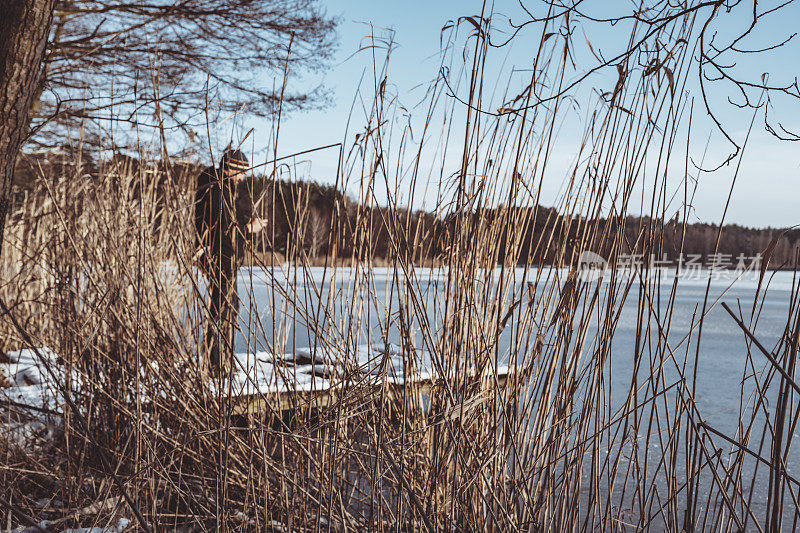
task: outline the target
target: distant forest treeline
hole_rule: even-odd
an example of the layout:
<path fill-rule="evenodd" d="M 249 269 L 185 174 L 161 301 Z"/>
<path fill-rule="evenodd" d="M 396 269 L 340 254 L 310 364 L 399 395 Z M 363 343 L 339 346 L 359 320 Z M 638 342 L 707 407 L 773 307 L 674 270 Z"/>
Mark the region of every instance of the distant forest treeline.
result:
<path fill-rule="evenodd" d="M 549 207 L 484 207 L 462 215 L 437 213 L 363 204 L 330 185 L 307 181 L 272 180 L 257 176 L 249 180 L 258 215 L 272 223 L 254 242 L 256 252 L 275 252 L 289 258 L 300 254 L 310 259 L 332 257 L 347 259 L 391 259 L 399 255 L 416 264 L 435 265 L 443 257 L 453 231 L 488 223 L 503 216 L 509 229 L 495 242 L 486 244 L 500 261 L 513 248 L 517 263 L 523 265 L 562 263 L 587 249 L 606 257 L 615 257 L 618 263 L 627 257 L 639 255 L 660 261 L 662 266 L 674 266 L 681 254 L 695 264 L 736 267 L 738 257 L 750 259 L 769 250 L 769 268 L 793 268 L 800 231 L 775 228 L 754 229 L 732 224 L 723 226 L 716 257 L 714 253 L 719 230 L 717 225 L 701 223 L 684 224 L 676 217 L 669 221 L 645 217 L 628 216 L 623 219 L 589 219 L 566 216 Z M 142 166 L 136 158 L 120 155 L 99 164 L 84 156 L 78 162 L 62 153 L 47 155 L 28 155 L 17 165 L 14 202 L 24 201 L 25 194 L 37 193 L 37 175 L 69 172 L 82 179 L 91 180 L 102 174 L 123 177 L 140 176 L 158 180 L 159 202 L 167 202 L 166 176 L 172 176 L 173 189 L 182 190 L 184 200 L 193 200 L 194 182 L 201 165 L 181 163 L 172 164 L 169 170 L 159 165 Z M 583 241 L 581 235 L 600 233 L 587 230 L 593 226 L 616 238 L 605 239 L 601 245 Z"/>

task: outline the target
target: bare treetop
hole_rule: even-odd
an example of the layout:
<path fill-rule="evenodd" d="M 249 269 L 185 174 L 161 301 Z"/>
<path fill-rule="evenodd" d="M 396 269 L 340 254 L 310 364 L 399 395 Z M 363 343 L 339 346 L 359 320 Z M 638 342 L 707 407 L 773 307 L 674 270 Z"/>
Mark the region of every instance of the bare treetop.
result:
<path fill-rule="evenodd" d="M 164 127 L 167 132 L 183 132 L 182 141 L 193 141 L 198 128 L 209 119 L 238 110 L 257 116 L 270 116 L 282 105 L 284 111 L 324 104 L 326 93 L 322 87 L 299 87 L 291 82 L 299 73 L 317 71 L 328 63 L 334 48 L 336 20 L 327 17 L 315 0 L 235 0 L 223 2 L 204 0 L 129 2 L 62 0 L 57 5 L 33 127 L 40 129 L 31 141 L 45 145 L 63 136 L 65 124 L 91 123 L 90 135 L 107 136 L 112 132 L 111 117 L 143 127 Z M 114 143 L 124 143 L 127 128 L 113 127 Z M 285 88 L 283 80 L 287 72 L 290 80 Z"/>
<path fill-rule="evenodd" d="M 451 20 L 445 28 L 464 24 L 483 47 L 503 48 L 523 36 L 538 38 L 538 50 L 533 56 L 530 84 L 497 109 L 483 108 L 461 99 L 450 86 L 452 95 L 482 114 L 497 116 L 509 114 L 515 115 L 571 97 L 581 84 L 593 84 L 602 72 L 616 72 L 617 82 L 599 94 L 609 106 L 626 109 L 623 88 L 650 78 L 657 78 L 657 85 L 668 85 L 672 92 L 685 90 L 675 83 L 678 60 L 684 50 L 689 52 L 687 67 L 695 73 L 691 83 L 698 91 L 701 105 L 718 131 L 729 143 L 729 156 L 702 170 L 713 170 L 731 162 L 740 152 L 744 141 L 733 134 L 735 128 L 725 117 L 726 105 L 737 111 L 763 109 L 764 129 L 780 140 L 800 141 L 800 134 L 784 122 L 773 106 L 777 102 L 797 104 L 800 99 L 800 86 L 793 72 L 764 72 L 764 56 L 796 42 L 797 32 L 783 34 L 770 28 L 776 18 L 788 16 L 791 0 L 764 4 L 754 0 L 698 0 L 683 2 L 664 0 L 618 4 L 599 2 L 592 4 L 584 0 L 519 2 L 523 17 L 516 21 L 493 12 Z M 616 33 L 619 38 L 609 49 L 601 49 L 593 36 L 598 33 Z M 562 80 L 546 76 L 555 57 L 560 58 Z M 448 72 L 442 72 L 449 86 Z M 505 21 L 508 27 L 497 29 Z M 559 90 L 551 90 L 555 82 Z"/>

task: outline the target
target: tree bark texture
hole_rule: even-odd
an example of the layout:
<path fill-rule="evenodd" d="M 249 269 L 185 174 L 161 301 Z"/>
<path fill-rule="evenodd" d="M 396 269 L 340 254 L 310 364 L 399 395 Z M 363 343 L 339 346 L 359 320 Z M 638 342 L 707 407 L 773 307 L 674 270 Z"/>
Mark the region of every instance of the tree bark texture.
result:
<path fill-rule="evenodd" d="M 28 114 L 36 92 L 56 0 L 0 0 L 0 253 L 2 253 L 2 238 L 10 202 L 11 185 L 16 158 L 27 131 L 29 123 Z"/>

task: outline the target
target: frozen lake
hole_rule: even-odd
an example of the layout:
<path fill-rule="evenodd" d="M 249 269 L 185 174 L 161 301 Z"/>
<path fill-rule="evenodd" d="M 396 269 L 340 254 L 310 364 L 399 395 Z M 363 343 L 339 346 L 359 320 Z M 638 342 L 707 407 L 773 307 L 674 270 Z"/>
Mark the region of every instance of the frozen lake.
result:
<path fill-rule="evenodd" d="M 698 278 L 679 277 L 672 297 L 674 271 L 665 271 L 659 280 L 652 278 L 646 296 L 641 295 L 639 282 L 634 280 L 626 297 L 617 296 L 611 307 L 620 311 L 612 337 L 611 377 L 612 389 L 630 387 L 638 338 L 639 354 L 647 359 L 652 348 L 644 346 L 658 341 L 658 329 L 668 327 L 668 350 L 681 359 L 688 354 L 689 366 L 693 363 L 700 331 L 699 322 L 707 287 L 709 291 L 697 365 L 696 398 L 709 422 L 718 420 L 724 430 L 734 429 L 727 421 L 738 409 L 748 347 L 743 331 L 722 307 L 723 301 L 736 311 L 740 305 L 747 325 L 758 289 L 758 274 L 747 273 L 739 278 L 728 272 L 717 273 L 708 287 L 707 271 Z M 327 343 L 340 346 L 388 343 L 400 344 L 401 326 L 397 317 L 402 303 L 408 305 L 406 278 L 382 267 L 358 272 L 348 268 L 327 271 L 321 268 L 299 269 L 285 267 L 268 272 L 258 269 L 241 269 L 239 280 L 241 334 L 237 338 L 237 352 L 256 351 L 290 352 Z M 757 320 L 751 327 L 759 341 L 771 351 L 788 325 L 794 275 L 791 271 L 769 273 L 758 295 Z M 417 269 L 409 285 L 425 310 L 434 335 L 434 346 L 422 333 L 421 317 L 416 317 L 411 327 L 416 348 L 423 353 L 435 348 L 435 335 L 452 309 L 446 309 L 447 271 L 440 269 Z M 514 271 L 514 285 L 505 297 L 505 307 L 525 293 L 528 282 L 535 282 L 537 271 Z M 609 279 L 605 277 L 590 325 L 583 355 L 588 356 L 595 338 L 598 310 L 607 306 Z M 507 361 L 520 341 L 512 327 L 507 327 L 500 336 L 498 346 L 500 360 Z M 549 289 L 563 283 L 564 275 L 561 271 L 561 280 L 555 280 L 552 273 L 542 273 L 535 288 L 536 298 L 543 298 Z M 756 369 L 769 365 L 765 357 L 753 346 L 752 351 Z M 514 309 L 514 321 L 525 311 L 524 305 Z M 623 280 L 616 283 L 618 293 L 627 286 Z M 537 326 L 532 322 L 525 327 L 535 333 Z M 493 271 L 491 279 L 499 278 L 499 271 Z M 485 285 L 487 280 L 477 280 L 476 285 Z M 669 304 L 671 298 L 675 300 L 670 314 Z M 640 306 L 647 310 L 640 316 Z"/>
<path fill-rule="evenodd" d="M 759 289 L 758 273 L 716 272 L 709 285 L 709 271 L 675 277 L 675 270 L 665 270 L 642 286 L 640 277 L 618 279 L 613 285 L 609 277 L 585 285 L 575 314 L 587 325 L 577 367 L 586 369 L 597 360 L 602 337 L 597 335 L 598 328 L 610 323 L 601 319 L 610 311 L 614 317 L 610 354 L 604 365 L 603 401 L 609 417 L 631 399 L 630 391 L 638 389 L 637 402 L 681 380 L 678 366 L 684 365 L 684 374 L 693 389 L 700 420 L 728 436 L 736 436 L 741 421 L 750 419 L 754 404 L 755 372 L 762 384 L 771 365 L 754 346 L 750 347 L 753 368 L 748 368 L 748 340 L 740 327 L 721 306 L 722 301 L 734 309 L 767 349 L 773 351 L 787 328 L 792 329 L 790 310 L 795 279 L 793 272 L 769 272 Z M 277 267 L 273 270 L 243 269 L 239 276 L 240 320 L 243 333 L 237 340 L 237 352 L 268 351 L 327 350 L 326 346 L 354 346 L 385 343 L 401 344 L 403 327 L 410 332 L 417 355 L 426 358 L 439 347 L 444 322 L 460 315 L 448 303 L 448 272 L 442 269 L 415 269 L 411 276 L 383 268 L 368 270 Z M 545 341 L 553 343 L 556 330 L 546 324 L 558 302 L 560 290 L 567 282 L 567 272 L 551 269 L 542 271 L 517 269 L 503 273 L 480 271 L 475 275 L 476 298 L 491 302 L 499 287 L 505 287 L 501 318 L 515 300 L 523 303 L 513 308 L 509 325 L 499 335 L 495 350 L 499 362 L 530 362 L 525 339 L 542 332 Z M 752 510 L 762 521 L 768 487 L 768 467 L 761 465 L 753 487 Z M 786 452 L 788 475 L 800 473 L 800 455 L 791 443 Z M 779 380 L 774 378 L 765 393 L 770 417 L 774 416 Z M 758 448 L 765 422 L 763 415 L 757 415 L 749 446 Z M 662 379 L 654 390 L 643 385 L 658 366 L 663 367 Z M 715 444 L 729 454 L 731 446 L 716 438 Z M 782 441 L 793 443 L 798 436 L 789 433 Z M 700 331 L 699 322 L 705 303 L 706 314 Z M 795 509 L 787 494 L 785 509 Z M 769 443 L 760 452 L 769 457 Z M 745 478 L 754 461 L 742 471 Z M 712 487 L 711 479 L 705 479 L 705 487 Z M 573 335 L 580 320 L 572 325 Z M 575 347 L 574 335 L 569 346 Z"/>

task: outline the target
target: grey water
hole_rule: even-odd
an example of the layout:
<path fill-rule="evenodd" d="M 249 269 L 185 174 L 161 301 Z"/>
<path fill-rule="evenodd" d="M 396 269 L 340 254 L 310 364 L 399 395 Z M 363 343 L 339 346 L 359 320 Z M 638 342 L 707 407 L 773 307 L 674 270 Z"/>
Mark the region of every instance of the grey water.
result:
<path fill-rule="evenodd" d="M 762 382 L 771 364 L 748 340 L 741 328 L 721 306 L 724 301 L 737 312 L 762 344 L 772 351 L 792 325 L 790 313 L 796 280 L 793 272 L 769 272 L 761 282 L 756 272 L 699 271 L 688 277 L 667 269 L 644 286 L 634 275 L 625 298 L 618 297 L 611 307 L 619 311 L 611 343 L 611 354 L 606 367 L 608 412 L 618 409 L 627 399 L 634 377 L 641 383 L 650 371 L 655 344 L 661 348 L 660 362 L 668 355 L 680 364 L 685 358 L 696 405 L 704 423 L 734 438 L 742 416 L 752 412 L 754 387 L 753 370 Z M 518 300 L 524 303 L 512 309 L 513 320 L 520 320 L 525 310 L 555 287 L 556 301 L 559 287 L 566 282 L 566 272 L 555 270 L 480 271 L 474 280 L 455 279 L 445 269 L 414 269 L 411 274 L 384 268 L 364 269 L 295 268 L 288 265 L 265 270 L 250 268 L 241 269 L 238 281 L 241 332 L 237 340 L 237 351 L 263 351 L 290 352 L 300 349 L 323 350 L 331 346 L 400 343 L 402 323 L 398 316 L 411 317 L 404 325 L 411 329 L 414 346 L 423 354 L 434 352 L 444 320 L 464 312 L 454 310 L 446 298 L 448 283 L 471 283 L 491 296 L 504 278 L 507 290 L 501 297 L 505 310 Z M 607 301 L 609 290 L 628 287 L 624 279 L 612 283 L 609 274 L 600 280 L 587 281 L 579 307 L 597 290 L 600 303 L 593 312 L 597 315 Z M 762 465 L 754 482 L 751 507 L 759 522 L 764 521 L 768 468 Z M 501 361 L 513 359 L 519 347 L 512 328 L 506 328 L 499 337 L 498 350 Z M 593 316 L 582 355 L 589 362 L 599 319 Z M 790 446 L 787 453 L 787 473 L 800 476 L 800 455 Z M 779 379 L 773 379 L 767 392 L 769 417 L 774 415 Z M 664 388 L 679 377 L 675 362 L 666 363 Z M 759 438 L 764 423 L 763 414 L 756 417 Z M 793 445 L 798 435 L 785 435 L 784 444 Z M 716 438 L 714 444 L 730 452 L 730 446 Z M 791 527 L 793 516 L 784 516 L 784 527 Z M 635 361 L 640 361 L 638 375 L 634 376 Z M 794 512 L 794 506 L 787 495 L 786 504 Z M 747 366 L 749 352 L 753 362 L 753 369 Z M 768 445 L 760 452 L 769 457 Z M 669 333 L 658 333 L 669 324 Z M 702 330 L 699 324 L 703 310 Z"/>

